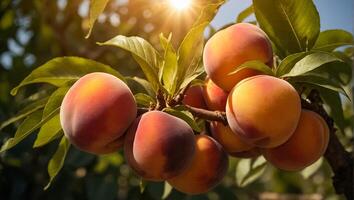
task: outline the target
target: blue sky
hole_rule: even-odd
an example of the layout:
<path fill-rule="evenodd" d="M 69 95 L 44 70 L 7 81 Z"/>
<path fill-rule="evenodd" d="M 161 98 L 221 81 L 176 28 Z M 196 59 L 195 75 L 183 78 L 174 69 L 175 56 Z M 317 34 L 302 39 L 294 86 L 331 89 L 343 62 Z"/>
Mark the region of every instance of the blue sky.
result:
<path fill-rule="evenodd" d="M 354 13 L 353 15 L 354 5 L 353 0 L 313 0 L 320 14 L 321 20 L 321 30 L 334 29 L 343 29 L 353 33 Z M 250 0 L 229 0 L 226 4 L 221 7 L 220 10 L 215 18 L 212 22 L 212 25 L 219 28 L 228 23 L 234 22 L 236 18 L 239 13 L 250 5 L 252 1 Z"/>

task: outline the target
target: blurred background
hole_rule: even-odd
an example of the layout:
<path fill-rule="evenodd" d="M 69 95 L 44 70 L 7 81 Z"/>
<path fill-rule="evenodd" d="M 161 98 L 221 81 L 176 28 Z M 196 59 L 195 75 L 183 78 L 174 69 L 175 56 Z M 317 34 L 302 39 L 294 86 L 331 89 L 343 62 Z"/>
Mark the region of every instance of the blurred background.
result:
<path fill-rule="evenodd" d="M 0 0 L 0 123 L 12 116 L 25 104 L 23 100 L 32 90 L 39 90 L 36 85 L 14 97 L 10 95 L 10 90 L 34 69 L 52 58 L 62 56 L 80 56 L 96 60 L 111 66 L 126 76 L 143 76 L 129 53 L 116 48 L 100 47 L 95 43 L 105 41 L 119 34 L 131 36 L 135 35 L 145 38 L 158 48 L 158 37 L 161 32 L 166 36 L 172 31 L 173 44 L 177 47 L 204 5 L 211 0 L 194 0 L 192 5 L 182 10 L 175 7 L 167 0 L 111 0 L 97 21 L 90 37 L 85 39 L 88 29 L 88 18 L 89 0 Z M 35 199 L 86 199 L 90 200 L 137 199 L 161 199 L 164 183 L 148 183 L 143 193 L 140 193 L 140 179 L 133 174 L 125 163 L 121 153 L 99 157 L 90 155 L 71 148 L 67 157 L 63 168 L 48 190 L 42 190 L 48 181 L 47 164 L 58 145 L 58 141 L 44 147 L 31 149 L 36 134 L 32 134 L 29 138 L 12 149 L 0 155 L 0 200 Z M 310 199 L 342 199 L 335 195 L 331 183 L 331 174 L 328 164 L 324 161 L 320 161 L 303 173 L 285 173 L 268 166 L 260 177 L 241 187 L 237 182 L 237 170 L 242 170 L 236 159 L 231 159 L 228 175 L 219 186 L 207 194 L 190 197 L 173 190 L 167 199 L 257 199 L 263 195 L 292 194 L 308 194 Z M 334 29 L 343 29 L 353 33 L 353 12 L 354 4 L 352 0 L 333 1 L 329 0 L 314 0 L 321 17 L 321 30 Z M 237 15 L 251 4 L 251 0 L 230 0 L 222 6 L 205 35 L 236 21 Z M 350 141 L 346 138 L 352 138 L 352 128 L 353 112 L 349 102 L 344 102 L 347 127 L 341 140 L 349 147 Z M 16 129 L 16 123 L 0 131 L 0 144 L 13 135 Z M 250 16 L 246 21 L 255 21 L 254 16 Z"/>

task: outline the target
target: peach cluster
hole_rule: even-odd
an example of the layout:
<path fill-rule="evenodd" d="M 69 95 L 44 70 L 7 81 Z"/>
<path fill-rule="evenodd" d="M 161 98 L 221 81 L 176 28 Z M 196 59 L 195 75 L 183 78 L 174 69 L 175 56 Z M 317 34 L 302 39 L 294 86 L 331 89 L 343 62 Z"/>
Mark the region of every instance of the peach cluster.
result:
<path fill-rule="evenodd" d="M 208 191 L 220 182 L 226 174 L 228 163 L 228 156 L 220 144 L 211 137 L 204 134 L 195 136 L 191 127 L 181 119 L 161 111 L 150 111 L 137 117 L 137 109 L 134 97 L 127 85 L 115 76 L 99 72 L 84 75 L 73 85 L 63 99 L 60 111 L 60 120 L 65 135 L 73 145 L 82 150 L 94 154 L 103 154 L 112 153 L 123 147 L 126 161 L 135 172 L 144 179 L 152 181 L 167 181 L 178 190 L 190 194 L 198 194 Z M 206 108 L 203 98 L 201 88 L 195 87 L 190 92 L 184 102 L 202 108 Z M 194 100 L 199 96 L 203 100 L 201 104 Z"/>
<path fill-rule="evenodd" d="M 70 89 L 63 99 L 60 110 L 60 120 L 65 135 L 73 145 L 84 151 L 95 154 L 115 153 L 118 149 L 123 148 L 126 161 L 133 170 L 144 179 L 152 181 L 166 181 L 179 191 L 189 194 L 200 194 L 208 191 L 218 184 L 226 174 L 228 166 L 228 155 L 246 158 L 262 155 L 275 166 L 281 169 L 291 171 L 300 170 L 312 164 L 324 154 L 329 140 L 329 130 L 327 124 L 317 113 L 302 109 L 299 95 L 292 85 L 282 79 L 262 74 L 258 71 L 249 69 L 235 70 L 246 61 L 259 60 L 272 67 L 273 55 L 270 41 L 264 32 L 255 25 L 240 22 L 216 33 L 205 45 L 203 56 L 204 66 L 208 76 L 203 86 L 192 86 L 187 90 L 183 100 L 183 104 L 203 109 L 226 112 L 228 125 L 214 121 L 210 122 L 204 133 L 195 135 L 192 129 L 184 120 L 161 111 L 149 111 L 137 117 L 137 106 L 133 95 L 129 88 L 123 81 L 112 75 L 100 72 L 88 74 L 79 79 Z"/>
<path fill-rule="evenodd" d="M 246 61 L 257 60 L 263 62 L 271 68 L 273 57 L 271 43 L 265 33 L 255 25 L 244 23 L 240 23 L 228 27 L 218 32 L 209 39 L 205 45 L 203 57 L 204 65 L 208 77 L 203 88 L 204 101 L 209 109 L 213 110 L 226 111 L 228 127 L 219 122 L 211 122 L 210 127 L 212 136 L 217 140 L 230 155 L 241 157 L 250 157 L 262 154 L 273 165 L 281 169 L 291 171 L 300 170 L 312 164 L 323 155 L 327 147 L 329 138 L 329 130 L 327 124 L 318 114 L 308 110 L 302 110 L 300 98 L 294 87 L 286 81 L 272 76 L 264 75 L 257 71 L 248 68 L 237 71 L 238 67 Z"/>

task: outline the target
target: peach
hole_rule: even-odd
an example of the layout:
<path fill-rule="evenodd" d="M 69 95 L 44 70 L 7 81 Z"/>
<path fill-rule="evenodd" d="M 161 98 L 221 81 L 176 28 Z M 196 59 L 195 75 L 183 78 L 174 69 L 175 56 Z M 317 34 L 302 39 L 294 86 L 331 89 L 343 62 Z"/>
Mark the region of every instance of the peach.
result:
<path fill-rule="evenodd" d="M 244 69 L 234 74 L 229 74 L 232 72 L 240 65 L 247 61 L 258 60 L 265 63 L 270 66 L 272 66 L 273 58 L 271 43 L 266 34 L 261 29 L 254 25 L 247 23 L 239 23 L 228 27 L 214 34 L 206 43 L 203 54 L 203 59 L 205 70 L 208 75 L 213 81 L 215 83 L 226 91 L 230 91 L 236 84 L 245 78 L 260 74 L 259 71 L 248 69 Z"/>
<path fill-rule="evenodd" d="M 195 150 L 195 140 L 193 131 L 186 122 L 176 117 L 160 111 L 151 111 L 144 114 L 137 119 L 129 129 L 126 135 L 124 146 L 124 152 L 126 160 L 135 172 L 143 178 L 152 181 L 162 181 L 173 177 L 177 175 L 191 163 Z"/>
<path fill-rule="evenodd" d="M 250 150 L 255 146 L 253 146 L 244 142 L 237 133 L 234 133 L 229 127 L 224 125 L 220 122 L 216 122 L 214 121 L 210 123 L 210 127 L 211 133 L 213 138 L 220 143 L 226 152 L 230 154 L 238 152 L 242 152 Z"/>
<path fill-rule="evenodd" d="M 219 87 L 209 78 L 207 78 L 203 89 L 203 94 L 207 107 L 212 110 L 225 111 L 225 108 L 228 95 L 228 92 L 225 91 Z"/>
<path fill-rule="evenodd" d="M 202 86 L 198 85 L 193 86 L 189 87 L 185 93 L 183 100 L 183 104 L 198 108 L 206 109 L 207 107 L 204 100 L 203 93 L 202 89 L 203 90 Z"/>
<path fill-rule="evenodd" d="M 230 93 L 227 100 L 226 113 L 229 125 L 233 132 L 237 132 L 246 142 L 262 148 L 270 148 L 278 146 L 286 142 L 294 132 L 297 126 L 300 117 L 301 109 L 301 103 L 300 98 L 296 90 L 287 82 L 281 79 L 275 77 L 264 75 L 258 75 L 246 79 L 237 84 Z"/>
<path fill-rule="evenodd" d="M 296 130 L 287 142 L 275 148 L 267 149 L 263 149 L 263 154 L 267 161 L 271 163 L 276 167 L 288 171 L 295 171 L 300 170 L 312 164 L 320 158 L 324 153 L 327 147 L 329 140 L 329 129 L 327 125 L 323 119 L 316 113 L 308 110 L 302 110 L 300 119 Z"/>
<path fill-rule="evenodd" d="M 137 111 L 136 103 L 133 94 L 125 83 L 116 77 L 112 75 L 100 72 L 94 72 L 86 75 L 82 77 L 69 89 L 62 102 L 60 110 L 60 121 L 66 137 L 70 140 L 71 143 L 81 150 L 95 154 L 103 154 L 115 152 L 123 145 L 123 135 L 133 121 L 136 117 Z"/>
<path fill-rule="evenodd" d="M 221 145 L 212 138 L 206 135 L 197 135 L 196 138 L 196 152 L 191 164 L 180 174 L 175 177 L 171 179 L 167 180 L 169 184 L 178 190 L 184 193 L 191 194 L 197 194 L 204 193 L 210 190 L 220 182 L 226 174 L 228 166 L 228 158 L 226 152 L 222 149 Z"/>

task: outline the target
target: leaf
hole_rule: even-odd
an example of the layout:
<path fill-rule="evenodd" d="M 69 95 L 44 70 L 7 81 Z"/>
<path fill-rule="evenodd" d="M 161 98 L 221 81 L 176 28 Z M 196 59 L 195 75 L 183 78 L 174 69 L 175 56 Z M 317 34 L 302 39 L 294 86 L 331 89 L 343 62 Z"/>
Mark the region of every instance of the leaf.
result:
<path fill-rule="evenodd" d="M 327 110 L 327 111 L 331 117 L 332 117 L 335 123 L 342 133 L 344 133 L 344 130 L 346 126 L 345 121 L 344 113 L 343 112 L 342 101 L 338 92 L 333 91 L 325 88 L 316 88 L 319 92 L 323 100 L 330 110 Z"/>
<path fill-rule="evenodd" d="M 204 7 L 200 15 L 192 27 L 186 35 L 183 40 L 177 52 L 178 58 L 178 68 L 176 76 L 176 91 L 184 87 L 181 87 L 182 83 L 186 84 L 185 80 L 188 79 L 190 80 L 191 77 L 196 77 L 196 74 L 200 74 L 202 69 L 201 60 L 203 48 L 204 38 L 204 31 L 210 22 L 214 17 L 218 9 L 225 1 L 219 1 L 218 3 L 210 4 Z"/>
<path fill-rule="evenodd" d="M 289 82 L 302 83 L 306 83 L 318 86 L 322 88 L 326 88 L 333 91 L 341 93 L 347 97 L 349 100 L 349 96 L 339 83 L 336 82 L 331 79 L 327 79 L 320 76 L 315 75 L 317 74 L 308 73 L 300 76 L 292 77 L 293 78 L 289 79 Z"/>
<path fill-rule="evenodd" d="M 163 194 L 161 198 L 162 199 L 166 199 L 172 191 L 173 189 L 173 188 L 166 180 L 164 184 L 164 189 Z"/>
<path fill-rule="evenodd" d="M 119 35 L 103 43 L 97 43 L 100 45 L 106 45 L 119 47 L 128 51 L 132 53 L 134 59 L 137 61 L 146 77 L 151 84 L 154 90 L 157 91 L 159 88 L 158 69 L 160 68 L 162 61 L 160 56 L 151 44 L 142 38 L 134 36 L 128 37 L 121 35 Z"/>
<path fill-rule="evenodd" d="M 127 83 L 129 87 L 132 91 L 135 94 L 139 93 L 143 93 L 147 94 L 152 97 L 155 97 L 156 95 L 151 85 L 147 80 L 137 77 L 126 77 Z"/>
<path fill-rule="evenodd" d="M 251 60 L 253 61 L 249 61 L 245 62 L 239 66 L 233 71 L 228 74 L 229 75 L 235 74 L 236 73 L 244 69 L 253 69 L 261 72 L 267 75 L 275 76 L 271 68 L 262 62 L 258 60 Z"/>
<path fill-rule="evenodd" d="M 48 143 L 57 138 L 63 134 L 61 125 L 60 121 L 60 117 L 58 113 L 56 116 L 55 116 L 42 126 L 38 134 L 33 146 L 34 148 L 42 146 Z M 43 111 L 43 119 L 56 109 L 61 106 L 62 101 L 64 97 L 69 89 L 69 87 L 61 87 L 56 90 L 50 97 Z"/>
<path fill-rule="evenodd" d="M 47 144 L 57 138 L 63 135 L 63 131 L 61 131 L 62 129 L 60 122 L 60 117 L 58 113 L 56 116 L 55 116 L 42 126 L 40 130 L 34 143 L 33 148 L 41 147 L 42 146 Z"/>
<path fill-rule="evenodd" d="M 294 66 L 297 62 L 307 55 L 311 53 L 309 52 L 299 52 L 301 53 L 297 53 L 289 55 L 282 60 L 276 70 L 276 76 L 279 77 L 289 72 Z"/>
<path fill-rule="evenodd" d="M 337 30 L 327 30 L 320 33 L 318 38 L 313 48 L 317 50 L 331 52 L 337 48 L 342 46 L 349 45 L 353 45 L 354 41 L 353 36 L 350 32 L 343 30 L 335 29 Z"/>
<path fill-rule="evenodd" d="M 171 36 L 167 39 L 160 35 L 160 40 L 163 45 L 165 50 L 164 57 L 164 61 L 163 65 L 161 69 L 162 73 L 161 74 L 163 83 L 167 91 L 171 94 L 173 94 L 176 89 L 176 77 L 178 66 L 178 64 L 176 52 L 172 45 L 171 40 Z"/>
<path fill-rule="evenodd" d="M 252 5 L 248 7 L 241 12 L 240 13 L 237 18 L 236 22 L 239 23 L 243 22 L 245 19 L 254 13 L 253 5 Z"/>
<path fill-rule="evenodd" d="M 284 57 L 290 54 L 310 50 L 314 44 L 318 36 L 320 29 L 320 20 L 318 12 L 312 0 L 270 0 L 266 1 L 262 0 L 253 0 L 253 5 L 256 17 L 260 26 L 267 34 L 276 46 L 281 52 L 281 57 Z"/>
<path fill-rule="evenodd" d="M 198 132 L 202 131 L 201 130 L 197 123 L 194 119 L 193 115 L 189 112 L 187 111 L 179 110 L 171 108 L 166 108 L 162 110 L 167 113 L 177 117 L 183 120 L 194 130 Z"/>
<path fill-rule="evenodd" d="M 178 50 L 178 63 L 177 80 L 176 78 L 177 84 L 177 89 L 181 89 L 179 87 L 184 80 L 189 77 L 193 76 L 195 71 L 200 67 L 200 63 L 199 63 L 202 55 L 203 47 L 203 43 L 204 39 L 203 34 L 205 28 L 208 24 L 208 22 L 205 22 L 191 29 L 183 40 Z"/>
<path fill-rule="evenodd" d="M 103 11 L 109 1 L 110 0 L 90 0 L 89 24 L 89 31 L 85 37 L 87 39 L 90 35 L 93 28 L 94 24 L 98 17 Z"/>
<path fill-rule="evenodd" d="M 41 111 L 37 111 L 27 118 L 20 126 L 17 130 L 14 137 L 9 139 L 3 145 L 0 150 L 0 153 L 9 149 L 13 147 L 25 138 L 34 131 L 40 127 L 44 124 L 49 120 L 59 113 L 59 108 L 57 108 L 47 116 L 45 118 L 42 118 L 42 112 Z M 38 119 L 39 115 L 42 119 Z"/>
<path fill-rule="evenodd" d="M 63 166 L 65 158 L 70 146 L 70 143 L 67 138 L 63 136 L 55 153 L 49 162 L 48 167 L 48 173 L 50 177 L 50 179 L 48 183 L 45 187 L 44 190 L 48 189 L 51 183 L 56 176 L 59 172 Z"/>
<path fill-rule="evenodd" d="M 0 154 L 1 153 L 13 147 L 23 140 L 25 138 L 36 129 L 32 128 L 34 127 L 41 122 L 42 116 L 42 112 L 41 110 L 37 110 L 26 118 L 17 129 L 17 130 L 14 136 L 6 141 L 2 146 L 0 150 Z"/>
<path fill-rule="evenodd" d="M 136 100 L 136 102 L 140 105 L 147 107 L 151 106 L 150 105 L 150 103 L 155 103 L 155 100 L 150 96 L 143 93 L 137 93 L 139 94 L 135 94 L 134 96 Z"/>
<path fill-rule="evenodd" d="M 352 65 L 345 62 L 339 62 L 337 61 L 333 62 L 327 63 L 316 69 L 311 72 L 326 79 L 330 79 L 337 82 L 342 85 L 348 85 L 350 82 L 352 78 Z"/>
<path fill-rule="evenodd" d="M 306 179 L 307 179 L 317 172 L 319 170 L 323 163 L 323 158 L 321 158 L 316 161 L 316 162 L 311 165 L 307 167 L 303 170 L 300 172 L 302 176 Z"/>
<path fill-rule="evenodd" d="M 0 130 L 9 125 L 15 122 L 24 118 L 38 110 L 44 108 L 45 105 L 48 100 L 48 98 L 47 97 L 39 100 L 35 101 L 27 106 L 16 114 L 16 115 L 5 121 L 0 125 Z"/>
<path fill-rule="evenodd" d="M 71 81 L 76 81 L 81 77 L 89 73 L 96 72 L 103 72 L 111 74 L 125 81 L 123 76 L 118 72 L 112 68 L 104 64 L 91 60 L 83 58 L 77 57 L 59 57 L 51 60 L 39 67 L 34 70 L 16 87 L 11 91 L 11 95 L 16 95 L 19 88 L 29 84 L 38 83 L 48 83 L 58 87 L 60 87 L 66 84 Z"/>
<path fill-rule="evenodd" d="M 267 164 L 264 158 L 263 157 L 259 157 L 254 160 L 255 159 L 240 159 L 236 167 L 236 182 L 240 187 L 244 187 L 251 183 L 261 176 L 265 170 L 265 168 Z"/>
<path fill-rule="evenodd" d="M 333 55 L 329 53 L 321 52 L 315 52 L 311 54 L 306 56 L 296 63 L 292 69 L 287 73 L 282 75 L 282 77 L 287 77 L 298 76 L 306 73 L 316 69 L 327 63 L 328 63 L 336 61 L 341 61 L 340 59 Z"/>
<path fill-rule="evenodd" d="M 142 179 L 140 179 L 139 188 L 140 186 L 140 193 L 142 194 L 145 190 L 147 185 L 147 181 L 146 181 Z"/>

